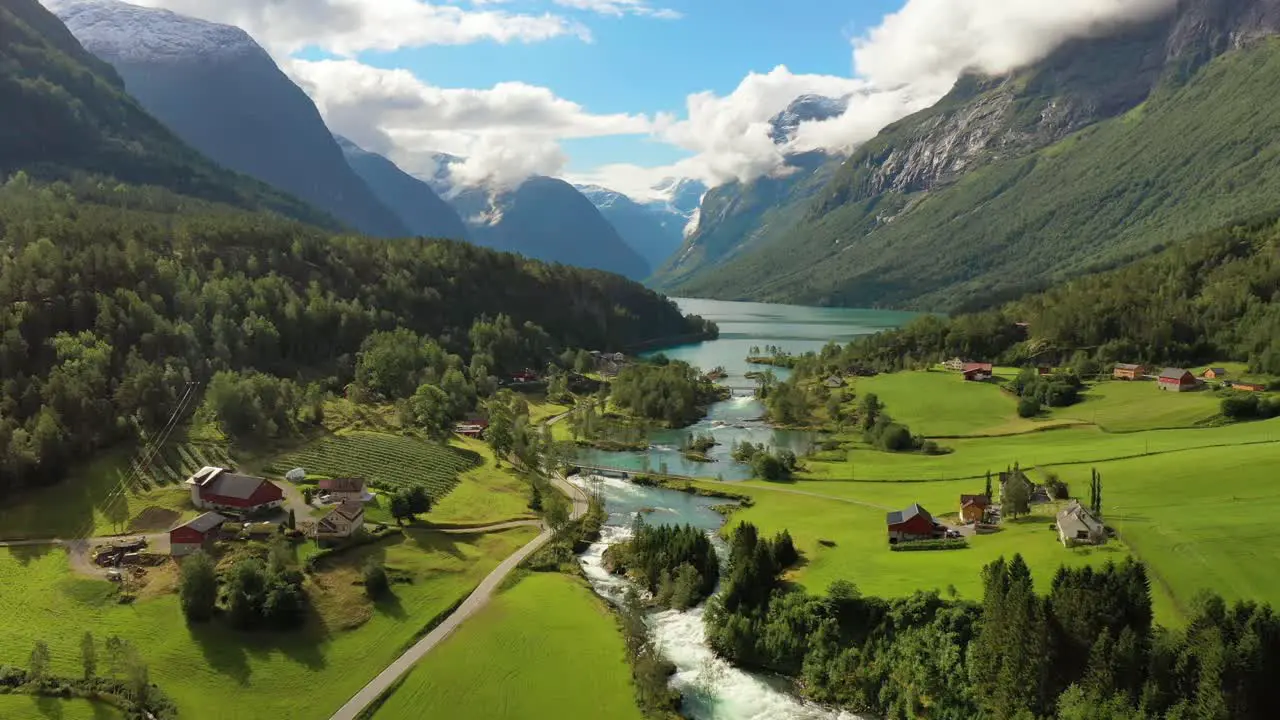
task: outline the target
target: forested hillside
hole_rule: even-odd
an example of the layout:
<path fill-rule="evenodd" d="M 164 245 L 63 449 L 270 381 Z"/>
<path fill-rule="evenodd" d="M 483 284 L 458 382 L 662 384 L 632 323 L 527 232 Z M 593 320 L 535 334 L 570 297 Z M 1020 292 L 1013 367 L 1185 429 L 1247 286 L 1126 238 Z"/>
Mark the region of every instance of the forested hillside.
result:
<path fill-rule="evenodd" d="M 1191 365 L 1226 358 L 1247 361 L 1255 371 L 1280 374 L 1280 237 L 1280 222 L 1275 215 L 1207 233 L 1123 268 L 1073 280 L 1048 292 L 1035 294 L 993 310 L 945 319 L 928 315 L 903 328 L 860 339 L 847 346 L 837 364 L 861 363 L 888 369 L 933 362 L 956 355 L 1019 364 L 1032 360 L 1069 362 L 1076 367 L 1093 361 Z"/>
<path fill-rule="evenodd" d="M 633 282 L 602 272 L 549 265 L 456 242 L 415 240 L 390 242 L 354 237 L 332 237 L 304 225 L 190 200 L 153 188 L 35 185 L 20 173 L 0 191 L 0 495 L 20 485 L 56 478 L 69 462 L 103 446 L 161 428 L 191 381 L 203 384 L 219 371 L 258 372 L 227 391 L 241 392 L 245 405 L 269 415 L 283 403 L 307 404 L 329 392 L 340 392 L 355 378 L 360 354 L 379 353 L 398 378 L 428 377 L 471 393 L 500 373 L 544 365 L 568 347 L 609 350 L 663 337 L 715 330 L 697 318 L 684 318 L 673 303 Z M 377 390 L 376 378 L 365 378 L 360 385 Z"/>
<path fill-rule="evenodd" d="M 251 209 L 268 209 L 321 226 L 337 229 L 337 221 L 302 202 L 251 179 L 222 169 L 191 149 L 147 113 L 125 92 L 123 82 L 111 67 L 88 53 L 56 17 L 34 0 L 3 0 L 0 4 L 0 108 L 0 179 L 22 168 L 35 178 L 64 179 L 82 173 L 107 175 L 126 183 L 164 186 L 181 193 Z"/>
<path fill-rule="evenodd" d="M 1280 70 L 1280 41 L 1273 38 L 1277 15 L 1258 0 L 1192 0 L 1169 17 L 1107 37 L 1069 45 L 1037 65 L 1003 78 L 967 78 L 940 105 L 891 126 L 850 158 L 789 233 L 678 289 L 683 293 L 804 303 L 944 309 L 985 307 L 1099 268 L 1113 267 L 1195 233 L 1274 208 L 1280 184 L 1280 101 L 1271 89 Z"/>

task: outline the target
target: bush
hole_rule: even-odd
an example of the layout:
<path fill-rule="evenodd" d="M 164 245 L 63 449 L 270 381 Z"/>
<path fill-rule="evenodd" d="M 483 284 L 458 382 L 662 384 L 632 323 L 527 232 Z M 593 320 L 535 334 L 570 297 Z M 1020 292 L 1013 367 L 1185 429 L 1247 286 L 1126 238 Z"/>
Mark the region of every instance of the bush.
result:
<path fill-rule="evenodd" d="M 1017 408 L 1018 415 L 1023 418 L 1032 418 L 1039 414 L 1041 410 L 1041 405 L 1039 401 L 1033 397 L 1022 397 L 1019 402 Z"/>
<path fill-rule="evenodd" d="M 371 557 L 366 564 L 363 571 L 366 594 L 371 598 L 376 599 L 384 596 L 389 589 L 389 582 L 385 567 L 382 563 Z"/>
<path fill-rule="evenodd" d="M 894 544 L 890 546 L 891 550 L 896 552 L 917 551 L 932 551 L 965 549 L 969 547 L 967 539 L 962 538 L 953 538 L 949 539 L 925 540 Z"/>
<path fill-rule="evenodd" d="M 203 551 L 198 551 L 182 561 L 179 588 L 181 607 L 188 620 L 199 622 L 210 620 L 214 612 L 217 596 L 217 581 L 214 563 Z"/>

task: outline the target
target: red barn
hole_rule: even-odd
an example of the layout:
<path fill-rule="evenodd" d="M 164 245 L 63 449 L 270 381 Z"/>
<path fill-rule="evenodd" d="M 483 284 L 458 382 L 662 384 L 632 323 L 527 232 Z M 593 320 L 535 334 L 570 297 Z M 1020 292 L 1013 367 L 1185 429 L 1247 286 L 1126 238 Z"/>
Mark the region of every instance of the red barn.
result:
<path fill-rule="evenodd" d="M 220 528 L 228 519 L 215 512 L 207 512 L 188 522 L 173 528 L 169 531 L 170 545 L 170 553 L 174 556 L 184 556 L 206 548 L 217 538 Z"/>
<path fill-rule="evenodd" d="M 280 507 L 283 502 L 283 492 L 278 486 L 263 478 L 237 474 L 223 468 L 204 467 L 189 478 L 185 484 L 191 488 L 191 499 L 194 506 L 201 509 L 224 509 L 248 511 Z"/>
<path fill-rule="evenodd" d="M 945 538 L 946 527 L 937 523 L 925 509 L 916 503 L 901 511 L 889 512 L 886 519 L 890 544 L 920 540 Z"/>
<path fill-rule="evenodd" d="M 963 376 L 966 381 L 980 381 L 988 379 L 993 376 L 993 365 L 990 363 L 968 363 L 963 366 L 962 372 Z"/>
<path fill-rule="evenodd" d="M 1189 371 L 1179 368 L 1165 368 L 1158 379 L 1159 388 L 1166 391 L 1181 392 L 1194 389 L 1197 385 L 1196 379 Z"/>

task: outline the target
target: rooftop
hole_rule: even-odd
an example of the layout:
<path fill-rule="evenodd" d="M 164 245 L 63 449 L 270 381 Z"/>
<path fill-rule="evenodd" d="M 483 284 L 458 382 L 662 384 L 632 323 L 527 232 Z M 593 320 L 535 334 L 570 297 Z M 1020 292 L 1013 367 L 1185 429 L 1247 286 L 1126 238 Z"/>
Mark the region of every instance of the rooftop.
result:
<path fill-rule="evenodd" d="M 202 491 L 212 495 L 241 499 L 249 499 L 266 480 L 263 478 L 244 475 L 232 472 L 223 468 L 205 467 L 195 473 L 187 480 L 185 484 L 199 486 Z"/>
<path fill-rule="evenodd" d="M 188 528 L 201 533 L 206 533 L 218 527 L 227 521 L 227 518 L 216 512 L 208 512 L 199 516 L 184 524 L 180 524 L 172 529 Z"/>
<path fill-rule="evenodd" d="M 888 525 L 896 525 L 904 522 L 918 515 L 922 516 L 932 523 L 934 518 L 922 507 L 918 504 L 913 504 L 904 510 L 887 513 L 886 519 Z"/>

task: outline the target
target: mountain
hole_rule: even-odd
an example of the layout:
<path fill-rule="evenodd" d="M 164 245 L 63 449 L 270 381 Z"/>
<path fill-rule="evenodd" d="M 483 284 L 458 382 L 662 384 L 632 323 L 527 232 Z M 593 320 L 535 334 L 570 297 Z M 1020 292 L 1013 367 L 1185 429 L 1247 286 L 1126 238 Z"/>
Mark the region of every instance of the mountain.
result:
<path fill-rule="evenodd" d="M 893 124 L 851 156 L 812 200 L 803 201 L 800 222 L 706 274 L 687 279 L 680 291 L 698 295 L 823 304 L 963 309 L 988 306 L 1090 271 L 1119 265 L 1187 236 L 1275 206 L 1280 183 L 1280 101 L 1273 89 L 1280 65 L 1280 0 L 1186 0 L 1156 20 L 1114 28 L 1107 34 L 1068 43 L 1042 61 L 1002 77 L 964 77 L 938 105 Z"/>
<path fill-rule="evenodd" d="M 87 52 L 57 17 L 33 0 L 5 0 L 0 5 L 0 108 L 0 181 L 20 170 L 37 179 L 68 179 L 88 175 L 106 175 L 127 183 L 163 186 L 180 193 L 250 209 L 269 210 L 333 230 L 340 226 L 332 217 L 259 182 L 219 167 L 185 144 L 129 96 L 119 75 L 107 64 Z"/>
<path fill-rule="evenodd" d="M 412 235 L 435 238 L 467 239 L 467 231 L 455 209 L 437 195 L 429 184 L 406 173 L 384 156 L 364 150 L 345 138 L 334 136 L 349 165 L 383 204 L 392 211 Z"/>
<path fill-rule="evenodd" d="M 684 240 L 684 235 L 706 186 L 694 180 L 671 180 L 654 189 L 663 195 L 658 200 L 638 201 L 615 191 L 597 186 L 577 186 L 578 190 L 591 201 L 627 244 L 639 253 L 651 267 L 658 267 L 680 248 Z"/>
<path fill-rule="evenodd" d="M 454 189 L 445 194 L 466 223 L 472 242 L 495 249 L 518 253 L 535 259 L 609 271 L 634 279 L 641 279 L 649 275 L 649 264 L 621 238 L 618 232 L 586 197 L 566 181 L 535 175 L 513 190 L 495 191 L 484 188 Z"/>
<path fill-rule="evenodd" d="M 726 261 L 783 235 L 801 219 L 805 202 L 815 195 L 835 173 L 839 161 L 822 152 L 788 153 L 783 171 L 748 182 L 733 181 L 709 190 L 702 198 L 695 228 L 678 251 L 659 268 L 651 282 L 667 290 L 681 292 L 703 273 L 713 276 Z M 802 122 L 827 120 L 843 114 L 847 108 L 847 99 L 803 94 L 771 120 L 770 136 L 780 148 L 789 142 Z"/>
<path fill-rule="evenodd" d="M 310 98 L 278 68 L 268 54 L 241 29 L 186 17 L 164 10 L 139 7 L 112 0 L 50 0 L 50 5 L 85 48 L 114 67 L 130 93 L 147 110 L 188 143 L 223 166 L 251 176 L 327 210 L 356 229 L 371 235 L 390 237 L 408 235 L 408 230 L 375 196 L 350 167 Z"/>

